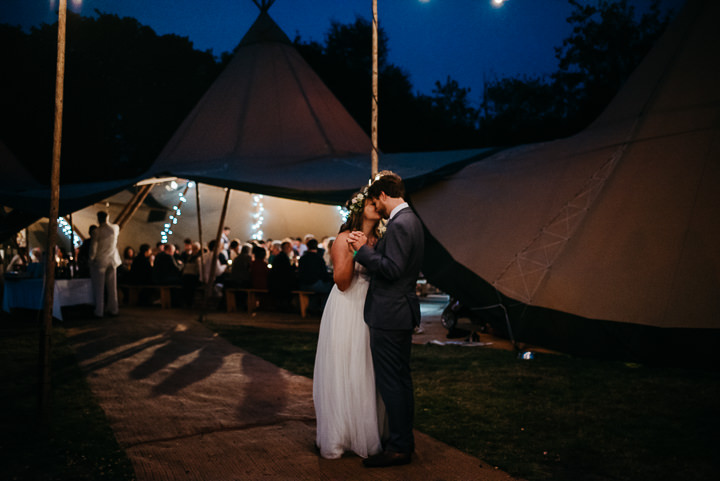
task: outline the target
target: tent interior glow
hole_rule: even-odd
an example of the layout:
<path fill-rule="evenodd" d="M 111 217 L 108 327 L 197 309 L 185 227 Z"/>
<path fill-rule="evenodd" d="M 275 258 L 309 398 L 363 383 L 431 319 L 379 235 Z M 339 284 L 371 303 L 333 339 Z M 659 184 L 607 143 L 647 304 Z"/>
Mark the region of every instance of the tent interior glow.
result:
<path fill-rule="evenodd" d="M 324 237 L 335 237 L 344 218 L 338 207 L 238 191 L 233 191 L 230 199 L 225 225 L 231 228 L 230 239 L 236 238 L 243 242 L 251 240 L 266 239 L 280 240 L 286 237 L 296 238 L 311 234 L 320 240 Z M 152 245 L 163 240 L 164 226 L 170 224 L 167 241 L 181 246 L 185 237 L 197 241 L 199 236 L 196 202 L 194 188 L 200 188 L 203 243 L 205 244 L 216 235 L 225 189 L 204 184 L 194 184 L 193 191 L 188 191 L 179 216 L 175 208 L 187 182 L 178 179 L 178 190 L 172 189 L 169 182 L 155 186 L 151 192 L 154 201 L 143 204 L 121 231 L 117 246 L 121 251 L 127 246 L 133 247 L 136 252 L 141 244 L 146 243 Z M 75 238 L 76 243 L 80 242 L 80 235 L 87 238 L 89 226 L 97 223 L 96 213 L 101 210 L 108 211 L 110 220 L 114 220 L 132 197 L 131 191 L 124 191 L 72 213 L 73 227 L 78 234 Z M 29 247 L 43 246 L 47 230 L 47 218 L 28 226 Z M 59 239 L 59 246 L 66 251 L 70 249 L 70 235 L 66 227 Z"/>

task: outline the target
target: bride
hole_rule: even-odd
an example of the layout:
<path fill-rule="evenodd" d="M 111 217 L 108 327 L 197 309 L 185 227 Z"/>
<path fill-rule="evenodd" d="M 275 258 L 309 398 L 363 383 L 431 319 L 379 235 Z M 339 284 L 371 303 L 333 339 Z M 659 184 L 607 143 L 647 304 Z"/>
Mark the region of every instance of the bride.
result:
<path fill-rule="evenodd" d="M 368 201 L 365 189 L 355 194 L 346 205 L 350 213 L 331 248 L 335 284 L 330 294 L 321 319 L 313 379 L 313 394 L 317 423 L 316 443 L 323 458 L 334 459 L 341 457 L 345 451 L 351 451 L 364 458 L 382 451 L 379 427 L 384 426 L 384 408 L 376 393 L 368 330 L 363 313 L 369 279 L 363 267 L 354 261 L 353 252 L 347 241 L 350 231 L 362 230 L 368 238 L 368 244 L 374 246 L 379 238 L 380 214 L 376 211 L 373 203 Z"/>

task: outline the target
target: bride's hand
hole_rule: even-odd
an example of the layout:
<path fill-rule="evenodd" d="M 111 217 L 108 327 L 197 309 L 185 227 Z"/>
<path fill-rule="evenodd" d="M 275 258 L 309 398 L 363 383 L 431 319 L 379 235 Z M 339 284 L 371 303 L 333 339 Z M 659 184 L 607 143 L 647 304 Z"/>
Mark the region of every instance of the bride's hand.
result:
<path fill-rule="evenodd" d="M 348 243 L 351 245 L 353 250 L 356 251 L 361 247 L 367 243 L 367 238 L 363 232 L 359 231 L 354 231 L 349 234 Z"/>

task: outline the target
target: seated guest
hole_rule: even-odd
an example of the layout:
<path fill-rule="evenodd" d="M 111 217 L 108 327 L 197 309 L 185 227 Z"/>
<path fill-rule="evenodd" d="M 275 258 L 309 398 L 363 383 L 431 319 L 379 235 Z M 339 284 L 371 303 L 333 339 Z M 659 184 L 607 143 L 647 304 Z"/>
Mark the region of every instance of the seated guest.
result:
<path fill-rule="evenodd" d="M 248 243 L 240 246 L 238 240 L 234 240 L 230 243 L 232 263 L 230 267 L 230 272 L 226 274 L 226 287 L 232 287 L 245 288 L 250 287 L 250 265 L 252 261 L 251 252 L 251 247 Z"/>
<path fill-rule="evenodd" d="M 153 272 L 151 261 L 152 251 L 149 244 L 142 244 L 138 253 L 133 260 L 130 271 L 129 279 L 132 284 L 145 285 L 152 284 Z"/>
<path fill-rule="evenodd" d="M 123 252 L 122 259 L 122 263 L 117 269 L 117 283 L 129 283 L 129 273 L 135 254 L 134 249 L 130 246 L 126 246 Z"/>
<path fill-rule="evenodd" d="M 293 250 L 292 242 L 289 239 L 280 244 L 281 249 L 279 253 L 275 256 L 272 264 L 272 268 L 269 273 L 268 284 L 270 292 L 278 308 L 282 310 L 290 310 L 292 299 L 291 291 L 297 288 L 297 276 L 296 271 L 291 261 Z"/>
<path fill-rule="evenodd" d="M 196 288 L 199 286 L 200 280 L 201 259 L 202 253 L 202 245 L 198 242 L 191 243 L 191 250 L 190 255 L 186 256 L 183 267 L 181 280 L 184 304 L 187 308 L 192 306 Z"/>
<path fill-rule="evenodd" d="M 193 254 L 193 244 L 194 244 L 190 238 L 184 239 L 184 243 L 183 252 L 179 253 L 180 259 L 183 264 L 187 262 L 187 261 Z"/>
<path fill-rule="evenodd" d="M 270 246 L 270 251 L 268 259 L 268 264 L 272 266 L 274 262 L 275 257 L 282 251 L 282 242 L 278 241 L 274 241 L 269 244 Z"/>
<path fill-rule="evenodd" d="M 202 264 L 203 268 L 200 281 L 205 283 L 209 281 L 211 276 L 212 271 L 211 267 L 216 241 L 212 240 L 208 243 L 207 251 L 203 256 Z M 227 262 L 223 263 L 221 259 L 227 259 L 222 252 L 218 252 L 215 264 L 215 270 L 213 278 L 213 282 L 221 277 L 228 267 Z"/>
<path fill-rule="evenodd" d="M 321 302 L 315 302 L 313 308 L 317 309 L 323 307 L 327 296 L 332 288 L 333 283 L 322 255 L 318 251 L 318 243 L 316 239 L 312 238 L 307 241 L 307 249 L 305 253 L 299 260 L 298 274 L 299 274 L 300 289 L 319 293 L 323 294 Z"/>
<path fill-rule="evenodd" d="M 175 246 L 172 244 L 165 244 L 162 251 L 158 252 L 154 260 L 152 277 L 155 284 L 167 285 L 180 284 L 181 270 L 174 256 L 175 252 Z"/>
<path fill-rule="evenodd" d="M 250 271 L 251 287 L 255 289 L 268 289 L 269 268 L 265 258 L 267 254 L 266 250 L 262 247 L 258 246 L 254 246 L 252 250 L 253 260 L 250 266 Z"/>

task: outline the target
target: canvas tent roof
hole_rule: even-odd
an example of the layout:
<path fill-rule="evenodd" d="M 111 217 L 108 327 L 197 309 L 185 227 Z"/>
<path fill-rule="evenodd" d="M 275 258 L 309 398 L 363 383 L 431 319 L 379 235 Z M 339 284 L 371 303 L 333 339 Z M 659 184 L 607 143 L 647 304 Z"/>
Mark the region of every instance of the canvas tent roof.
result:
<path fill-rule="evenodd" d="M 589 318 L 665 328 L 720 328 L 720 107 L 720 3 L 708 0 L 690 0 L 602 115 L 586 130 L 568 139 L 519 147 L 488 157 L 413 196 L 414 206 L 440 248 L 455 262 L 455 269 L 436 270 L 436 280 L 471 304 L 483 303 L 453 279 L 481 278 L 497 290 L 491 301 L 506 296 L 527 305 L 549 308 Z"/>
<path fill-rule="evenodd" d="M 287 37 L 264 10 L 241 41 L 231 62 L 198 103 L 147 172 L 137 178 L 61 186 L 60 214 L 67 214 L 107 198 L 148 177 L 180 177 L 218 186 L 298 200 L 340 205 L 370 178 L 370 139 L 296 51 Z M 412 190 L 425 186 L 435 177 L 447 174 L 491 153 L 497 149 L 476 149 L 450 152 L 400 154 L 381 154 L 381 166 L 401 173 Z M 34 181 L 14 160 L 0 164 L 0 178 L 12 180 L 0 186 L 0 204 L 30 212 L 33 218 L 47 215 L 50 189 Z"/>
<path fill-rule="evenodd" d="M 171 175 L 246 191 L 315 202 L 341 204 L 369 179 L 371 143 L 367 135 L 295 49 L 287 37 L 264 9 L 238 46 L 232 60 L 202 98 L 170 140 L 150 170 L 151 175 Z M 418 187 L 425 184 L 429 176 L 455 169 L 490 151 L 485 149 L 445 153 L 381 155 L 382 168 L 395 170 Z"/>

